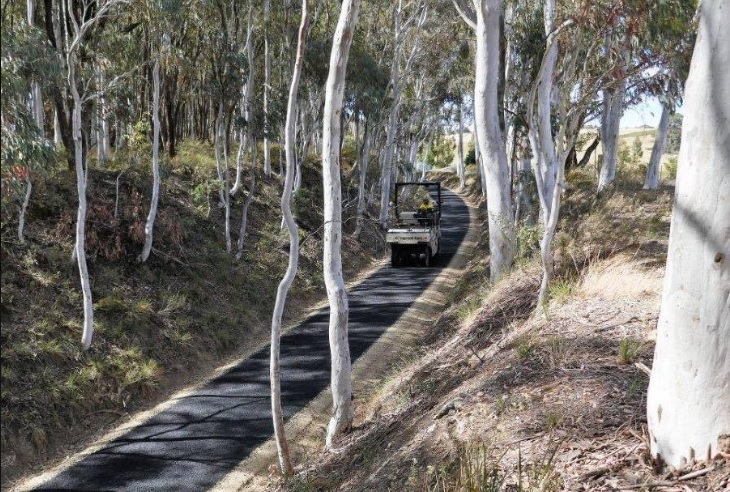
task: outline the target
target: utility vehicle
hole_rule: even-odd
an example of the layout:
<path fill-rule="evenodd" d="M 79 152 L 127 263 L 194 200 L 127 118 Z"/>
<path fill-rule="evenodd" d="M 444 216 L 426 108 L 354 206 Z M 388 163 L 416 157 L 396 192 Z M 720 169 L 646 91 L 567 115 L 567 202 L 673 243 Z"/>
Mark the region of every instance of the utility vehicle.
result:
<path fill-rule="evenodd" d="M 442 199 L 440 182 L 396 182 L 395 187 L 395 194 L 392 204 L 393 216 L 386 234 L 386 242 L 391 246 L 391 263 L 394 268 L 414 264 L 420 264 L 424 266 L 430 266 L 432 258 L 440 252 L 441 227 L 440 229 Z M 421 206 L 426 198 L 430 204 L 430 207 Z"/>

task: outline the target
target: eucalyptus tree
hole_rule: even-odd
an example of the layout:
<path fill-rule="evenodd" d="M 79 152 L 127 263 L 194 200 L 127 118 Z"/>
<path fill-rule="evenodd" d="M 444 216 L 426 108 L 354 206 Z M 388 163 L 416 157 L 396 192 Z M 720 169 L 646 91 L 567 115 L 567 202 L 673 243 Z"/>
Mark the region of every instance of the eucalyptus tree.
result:
<path fill-rule="evenodd" d="M 647 398 L 647 416 L 651 453 L 654 458 L 675 468 L 682 468 L 699 460 L 708 460 L 727 452 L 730 433 L 730 358 L 727 351 L 730 338 L 730 152 L 727 126 L 730 104 L 730 24 L 724 0 L 704 0 L 699 7 L 699 29 L 685 90 L 684 117 L 677 180 L 661 306 L 657 328 L 656 345 Z"/>
<path fill-rule="evenodd" d="M 85 249 L 85 236 L 87 205 L 87 186 L 88 168 L 82 141 L 82 105 L 95 95 L 89 93 L 87 81 L 94 76 L 89 75 L 78 53 L 87 41 L 89 33 L 96 24 L 106 20 L 114 13 L 117 8 L 128 3 L 128 0 L 82 1 L 80 5 L 68 0 L 64 0 L 61 5 L 61 19 L 65 20 L 63 24 L 64 35 L 56 40 L 62 48 L 64 66 L 67 71 L 68 86 L 72 96 L 71 117 L 75 167 L 79 202 L 77 214 L 74 252 L 79 271 L 83 297 L 84 317 L 82 343 L 84 349 L 91 347 L 94 325 L 93 302 Z"/>
<path fill-rule="evenodd" d="M 168 18 L 179 15 L 182 7 L 180 2 L 166 2 L 161 5 L 153 5 L 153 8 L 161 14 L 157 20 L 159 24 L 159 31 L 154 32 L 153 37 L 161 38 L 159 44 L 155 44 L 151 51 L 155 51 L 152 70 L 153 85 L 152 90 L 152 129 L 153 133 L 152 144 L 152 172 L 153 180 L 150 207 L 145 225 L 145 239 L 142 251 L 138 259 L 144 263 L 148 258 L 152 248 L 154 225 L 156 218 L 161 186 L 160 165 L 160 103 L 161 89 L 160 76 L 162 59 L 167 54 L 166 58 L 170 59 L 171 44 L 170 37 L 170 25 Z M 171 149 L 170 154 L 174 156 L 174 136 L 169 143 Z M 148 19 L 152 19 L 153 15 L 148 10 Z M 145 8 L 150 9 L 149 4 Z"/>
<path fill-rule="evenodd" d="M 347 295 L 342 272 L 341 248 L 342 234 L 342 214 L 340 168 L 340 138 L 346 69 L 350 47 L 356 26 L 359 0 L 343 0 L 336 30 L 334 34 L 325 93 L 325 106 L 323 115 L 322 156 L 324 203 L 324 247 L 323 262 L 324 276 L 330 308 L 329 337 L 331 356 L 331 385 L 333 409 L 326 436 L 327 447 L 331 447 L 336 438 L 352 426 L 353 415 L 351 361 L 348 342 L 348 321 L 349 311 Z"/>
<path fill-rule="evenodd" d="M 367 179 L 373 142 L 377 140 L 382 133 L 383 104 L 385 100 L 389 77 L 374 57 L 363 47 L 368 45 L 365 39 L 358 39 L 349 58 L 346 91 L 346 105 L 355 122 L 355 145 L 357 152 L 358 191 L 356 211 L 356 228 L 353 236 L 358 237 L 362 231 L 364 223 L 364 215 L 367 203 L 366 196 Z M 360 135 L 362 126 L 362 138 Z"/>
<path fill-rule="evenodd" d="M 245 81 L 241 90 L 241 96 L 239 120 L 239 149 L 236 160 L 236 178 L 230 193 L 233 197 L 242 185 L 242 178 L 243 158 L 247 145 L 251 145 L 251 139 L 248 122 L 251 120 L 251 104 L 252 90 L 254 82 L 254 69 L 253 32 L 254 28 L 253 15 L 253 6 L 249 5 L 247 19 L 246 42 L 245 40 L 244 50 L 246 57 L 248 72 Z"/>
<path fill-rule="evenodd" d="M 553 82 L 558 56 L 558 36 L 563 29 L 574 24 L 574 19 L 569 19 L 556 26 L 556 0 L 545 0 L 543 8 L 544 31 L 546 39 L 543 57 L 529 96 L 527 106 L 527 119 L 529 130 L 529 138 L 533 155 L 533 173 L 536 180 L 544 228 L 543 236 L 540 243 L 543 268 L 543 276 L 539 296 L 539 303 L 545 302 L 550 279 L 553 273 L 553 261 L 551 248 L 558 221 L 561 197 L 565 174 L 565 164 L 576 135 L 575 128 L 570 128 L 571 121 L 576 126 L 582 120 L 575 110 L 580 107 L 572 98 L 576 91 L 579 95 L 585 88 L 580 82 L 573 80 L 578 62 L 576 55 L 581 51 L 580 46 L 573 46 L 570 53 L 564 55 L 560 84 L 564 88 L 559 96 L 560 125 L 558 135 L 553 136 L 552 119 Z M 572 118 L 567 117 L 570 111 L 574 112 Z"/>
<path fill-rule="evenodd" d="M 290 246 L 288 268 L 279 285 L 272 317 L 270 371 L 272 412 L 274 431 L 278 452 L 280 469 L 284 475 L 290 475 L 293 470 L 285 435 L 283 414 L 281 406 L 280 367 L 279 361 L 280 353 L 281 324 L 287 293 L 296 275 L 298 263 L 299 247 L 298 228 L 291 211 L 291 200 L 295 170 L 295 147 L 296 111 L 300 76 L 302 71 L 308 20 L 307 0 L 303 0 L 301 18 L 296 55 L 289 95 L 287 109 L 285 141 L 286 162 L 285 177 L 281 201 L 282 214 L 289 233 Z"/>
<path fill-rule="evenodd" d="M 153 96 L 152 111 L 153 131 L 152 154 L 152 165 L 153 183 L 150 207 L 145 226 L 145 239 L 142 251 L 139 257 L 139 262 L 145 262 L 148 258 L 152 248 L 154 224 L 156 217 L 160 191 L 160 164 L 159 160 L 160 134 L 160 59 L 158 54 L 154 60 L 153 71 Z"/>
<path fill-rule="evenodd" d="M 648 164 L 644 184 L 642 189 L 657 189 L 659 185 L 661 162 L 669 126 L 669 122 L 673 111 L 667 104 L 662 104 L 662 110 L 659 123 L 657 128 L 657 132 Z"/>
<path fill-rule="evenodd" d="M 2 178 L 3 224 L 12 214 L 5 213 L 7 206 L 17 206 L 18 212 L 17 236 L 20 243 L 25 243 L 24 231 L 26 211 L 28 207 L 32 191 L 32 175 L 43 173 L 50 165 L 54 156 L 53 143 L 47 139 L 38 123 L 37 106 L 33 106 L 33 101 L 39 101 L 33 95 L 33 83 L 27 82 L 37 80 L 42 73 L 49 74 L 53 72 L 53 55 L 41 41 L 41 35 L 37 30 L 10 20 L 15 13 L 11 10 L 3 12 L 2 24 L 0 28 L 2 35 L 0 46 L 2 68 L 0 110 L 0 116 L 2 131 L 2 146 L 0 146 L 0 174 Z"/>
<path fill-rule="evenodd" d="M 500 19 L 502 7 L 502 0 L 475 0 L 469 5 L 466 0 L 454 0 L 454 4 L 465 22 L 474 30 L 476 38 L 475 67 L 475 126 L 478 144 L 483 164 L 482 169 L 485 183 L 487 198 L 490 256 L 490 275 L 493 280 L 497 280 L 507 273 L 514 259 L 516 248 L 515 232 L 513 221 L 513 206 L 511 198 L 511 171 L 507 159 L 505 145 L 499 121 L 499 99 L 498 88 L 500 77 Z"/>
<path fill-rule="evenodd" d="M 640 46 L 639 57 L 652 60 L 655 73 L 641 79 L 631 88 L 635 99 L 644 96 L 656 97 L 661 103 L 662 111 L 644 182 L 644 189 L 656 189 L 659 185 L 661 161 L 671 122 L 676 106 L 682 102 L 683 84 L 687 77 L 692 49 L 696 32 L 691 22 L 695 12 L 694 3 L 683 0 L 666 1 L 660 6 L 651 5 L 647 13 L 647 20 L 639 34 Z"/>
<path fill-rule="evenodd" d="M 600 16 L 602 24 L 596 33 L 604 38 L 603 58 L 607 64 L 603 69 L 601 127 L 601 142 L 603 149 L 603 161 L 600 169 L 598 191 L 602 190 L 615 180 L 616 162 L 620 119 L 624 108 L 634 104 L 645 95 L 657 96 L 672 109 L 681 98 L 681 81 L 686 78 L 687 64 L 693 38 L 691 20 L 695 4 L 686 0 L 669 0 L 662 2 L 646 2 L 642 0 L 632 0 L 619 3 L 599 3 L 591 8 Z"/>
<path fill-rule="evenodd" d="M 393 18 L 393 38 L 390 77 L 390 92 L 391 104 L 386 133 L 386 140 L 382 158 L 380 224 L 382 228 L 387 227 L 390 197 L 391 180 L 393 172 L 392 165 L 395 152 L 397 131 L 400 123 L 400 114 L 403 92 L 407 78 L 411 75 L 411 67 L 419 50 L 419 40 L 422 29 L 427 18 L 428 11 L 424 3 L 420 0 L 412 4 L 408 4 L 401 0 L 394 5 Z"/>
<path fill-rule="evenodd" d="M 29 102 L 33 118 L 38 128 L 42 131 L 44 130 L 44 122 L 45 118 L 40 84 L 34 77 L 30 83 L 30 100 Z M 27 20 L 29 27 L 33 28 L 35 25 L 35 14 L 36 4 L 34 0 L 27 0 Z"/>

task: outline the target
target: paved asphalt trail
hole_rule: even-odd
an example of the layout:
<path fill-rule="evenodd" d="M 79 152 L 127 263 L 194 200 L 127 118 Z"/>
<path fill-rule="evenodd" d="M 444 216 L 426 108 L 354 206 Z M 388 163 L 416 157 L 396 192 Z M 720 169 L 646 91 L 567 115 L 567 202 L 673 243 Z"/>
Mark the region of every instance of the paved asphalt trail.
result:
<path fill-rule="evenodd" d="M 173 405 L 50 480 L 35 490 L 136 491 L 203 491 L 209 489 L 273 434 L 269 398 L 269 345 L 188 396 L 182 397 Z M 413 267 L 394 269 L 388 265 L 378 270 L 349 292 L 350 314 L 349 330 L 352 361 L 363 354 L 414 302 L 450 261 L 466 233 L 469 222 L 468 209 L 458 195 L 443 190 L 442 252 L 433 262 L 431 268 Z M 303 408 L 329 384 L 328 309 L 322 309 L 282 337 L 282 400 L 286 419 Z"/>

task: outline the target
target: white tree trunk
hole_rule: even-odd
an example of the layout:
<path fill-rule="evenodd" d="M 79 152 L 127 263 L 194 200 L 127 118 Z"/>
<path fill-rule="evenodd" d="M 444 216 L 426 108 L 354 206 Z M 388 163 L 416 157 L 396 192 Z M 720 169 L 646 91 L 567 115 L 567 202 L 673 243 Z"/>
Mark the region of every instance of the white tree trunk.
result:
<path fill-rule="evenodd" d="M 558 165 L 551 122 L 552 111 L 551 100 L 553 85 L 553 75 L 558 53 L 558 47 L 555 36 L 551 36 L 555 15 L 555 0 L 546 0 L 543 7 L 546 42 L 545 50 L 536 81 L 528 99 L 528 133 L 533 153 L 533 172 L 536 182 L 540 201 L 541 217 L 544 227 L 540 243 L 543 274 L 538 301 L 541 305 L 546 301 L 549 283 L 553 275 L 553 261 L 551 246 L 555 231 L 559 209 L 561 187 L 563 167 Z M 533 107 L 536 98 L 537 115 Z M 553 204 L 557 204 L 557 209 L 553 210 Z"/>
<path fill-rule="evenodd" d="M 477 0 L 475 4 L 477 8 L 475 71 L 475 125 L 481 154 L 483 161 L 483 172 L 486 186 L 489 232 L 491 278 L 495 281 L 507 273 L 512 264 L 515 252 L 515 241 L 510 184 L 510 170 L 506 157 L 506 152 L 499 125 L 498 92 L 499 68 L 499 20 L 502 4 L 501 0 Z"/>
<path fill-rule="evenodd" d="M 369 157 L 372 138 L 372 126 L 370 122 L 366 120 L 363 138 L 364 140 L 359 158 L 359 170 L 358 193 L 356 219 L 356 229 L 354 233 L 354 237 L 359 237 L 362 232 L 364 221 L 364 215 L 366 204 L 365 190 L 366 184 L 367 173 L 369 165 Z"/>
<path fill-rule="evenodd" d="M 348 319 L 349 311 L 347 295 L 342 272 L 341 250 L 342 230 L 342 215 L 339 144 L 340 140 L 346 67 L 357 18 L 359 0 L 343 0 L 339 18 L 333 41 L 326 87 L 325 106 L 323 117 L 322 151 L 324 205 L 324 249 L 323 262 L 324 276 L 330 308 L 329 337 L 331 356 L 331 386 L 333 402 L 333 413 L 327 430 L 326 443 L 329 448 L 337 437 L 350 428 L 353 419 L 351 363 L 348 341 Z"/>
<path fill-rule="evenodd" d="M 30 105 L 34 121 L 43 135 L 44 132 L 44 113 L 41 90 L 39 83 L 35 80 L 31 80 Z M 27 0 L 27 21 L 29 26 L 34 27 L 35 0 Z"/>
<path fill-rule="evenodd" d="M 546 47 L 543 63 L 545 68 L 540 78 L 537 93 L 537 123 L 540 158 L 536 161 L 541 165 L 534 171 L 537 176 L 538 172 L 541 178 L 538 183 L 539 189 L 543 198 L 542 209 L 543 220 L 546 224 L 550 220 L 553 191 L 556 185 L 557 159 L 551 124 L 551 103 L 553 87 L 553 76 L 558 53 L 558 42 L 550 42 Z M 555 14 L 555 0 L 546 0 L 544 4 L 544 23 L 545 35 L 549 36 L 553 29 Z"/>
<path fill-rule="evenodd" d="M 264 0 L 264 84 L 263 90 L 264 134 L 263 146 L 264 158 L 264 172 L 267 177 L 271 176 L 270 144 L 269 139 L 270 128 L 269 111 L 270 75 L 270 34 L 269 30 L 270 12 L 270 0 Z"/>
<path fill-rule="evenodd" d="M 466 175 L 464 159 L 463 130 L 464 132 L 463 119 L 463 101 L 460 100 L 458 106 L 458 150 L 457 173 L 460 180 L 460 188 L 464 188 L 466 180 Z"/>
<path fill-rule="evenodd" d="M 20 208 L 19 214 L 18 235 L 19 243 L 24 244 L 25 242 L 24 234 L 25 218 L 26 212 L 29 204 L 32 191 L 32 183 L 30 177 L 30 171 L 27 169 L 25 178 L 26 182 L 26 191 L 23 202 Z"/>
<path fill-rule="evenodd" d="M 271 348 L 270 371 L 272 414 L 279 459 L 280 469 L 285 476 L 291 475 L 293 470 L 285 435 L 283 414 L 281 406 L 280 371 L 279 359 L 282 318 L 288 292 L 297 272 L 299 251 L 299 243 L 298 228 L 291 211 L 291 202 L 295 169 L 295 134 L 297 97 L 300 77 L 302 70 L 308 20 L 307 1 L 302 1 L 302 14 L 297 51 L 290 89 L 285 127 L 286 170 L 281 202 L 282 214 L 289 232 L 290 246 L 288 268 L 278 287 L 271 325 Z"/>
<path fill-rule="evenodd" d="M 160 135 L 160 122 L 159 118 L 160 106 L 160 61 L 158 56 L 155 60 L 153 68 L 153 109 L 152 113 L 153 125 L 152 161 L 153 183 L 150 207 L 145 227 L 145 242 L 141 253 L 138 259 L 141 262 L 146 262 L 150 254 L 152 248 L 154 225 L 156 217 L 160 192 L 160 166 L 159 157 Z"/>
<path fill-rule="evenodd" d="M 674 467 L 681 467 L 694 461 L 712 458 L 721 452 L 730 453 L 730 357 L 727 350 L 730 339 L 730 167 L 730 135 L 727 128 L 730 109 L 730 28 L 726 2 L 722 0 L 704 0 L 701 5 L 700 24 L 686 88 L 685 108 L 675 198 L 662 300 L 657 329 L 656 347 L 647 400 L 647 414 L 652 455 Z"/>
<path fill-rule="evenodd" d="M 526 184 L 531 176 L 531 167 L 530 159 L 522 157 L 517 158 L 517 174 L 516 172 L 517 184 L 515 222 L 517 227 L 524 216 L 526 219 L 526 225 L 532 225 L 529 221 L 531 206 L 531 199 Z"/>
<path fill-rule="evenodd" d="M 598 191 L 600 192 L 615 181 L 620 120 L 622 115 L 626 83 L 625 77 L 623 77 L 615 82 L 614 88 L 603 90 L 603 111 L 601 123 L 601 142 L 603 149 L 603 160 L 599 174 Z M 628 50 L 623 54 L 624 66 L 624 72 L 629 61 L 628 58 L 629 53 Z M 608 38 L 607 43 L 607 49 L 609 49 L 613 39 Z"/>
<path fill-rule="evenodd" d="M 224 207 L 224 233 L 226 245 L 226 250 L 229 254 L 232 250 L 230 224 L 230 207 L 229 176 L 226 146 L 226 136 L 224 133 L 224 121 L 223 103 L 220 101 L 216 124 L 214 144 L 217 174 L 219 179 L 219 207 Z M 221 146 L 223 150 L 223 158 L 221 158 Z"/>
<path fill-rule="evenodd" d="M 654 144 L 648 166 L 643 189 L 657 189 L 659 185 L 661 165 L 661 160 L 664 151 L 671 113 L 671 109 L 665 104 L 662 105 L 662 113 L 660 119 Z"/>
<path fill-rule="evenodd" d="M 248 193 L 245 198 L 242 210 L 241 223 L 237 245 L 237 250 L 236 259 L 241 260 L 244 253 L 245 244 L 247 233 L 247 220 L 249 207 L 254 196 L 256 183 L 255 164 L 255 151 L 256 143 L 250 140 L 253 149 L 252 154 L 252 158 L 251 181 Z"/>
<path fill-rule="evenodd" d="M 97 136 L 97 153 L 98 161 L 103 164 L 107 162 L 109 147 L 109 129 L 106 98 L 103 90 L 98 99 L 98 113 Z M 106 83 L 104 70 L 99 66 L 97 66 L 99 86 L 104 87 Z"/>
<path fill-rule="evenodd" d="M 57 147 L 63 144 L 63 142 L 60 128 L 59 115 L 56 109 L 54 109 L 54 143 Z"/>
<path fill-rule="evenodd" d="M 483 157 L 481 151 L 481 146 L 479 141 L 479 137 L 478 133 L 476 129 L 476 112 L 475 114 L 475 125 L 473 134 L 475 150 L 475 160 L 479 176 L 481 192 L 483 197 L 486 197 L 487 190 L 486 183 L 486 176 Z M 476 111 L 476 104 L 474 110 Z"/>
<path fill-rule="evenodd" d="M 76 86 L 75 67 L 76 63 L 75 56 L 69 53 L 68 66 L 68 79 L 73 98 L 72 119 L 72 132 L 74 144 L 74 157 L 77 182 L 77 190 L 79 201 L 77 216 L 75 244 L 75 257 L 79 270 L 83 299 L 84 319 L 82 337 L 82 345 L 84 350 L 88 350 L 92 342 L 94 326 L 93 302 L 86 256 L 85 243 L 85 223 L 87 211 L 87 200 L 86 196 L 87 180 L 83 158 L 82 137 L 81 98 Z"/>
<path fill-rule="evenodd" d="M 394 15 L 394 51 L 391 66 L 390 82 L 392 86 L 393 99 L 388 121 L 388 127 L 386 135 L 386 141 L 382 163 L 381 198 L 381 204 L 379 221 L 382 228 L 386 228 L 387 224 L 389 208 L 391 183 L 394 171 L 392 164 L 396 146 L 396 140 L 400 119 L 400 111 L 402 103 L 402 94 L 404 82 L 401 78 L 401 69 L 400 65 L 404 41 L 403 14 L 403 0 L 399 0 Z M 409 56 L 406 61 L 403 73 L 408 74 L 415 54 L 418 49 L 418 39 L 417 37 Z M 416 24 L 414 28 L 418 34 L 425 20 L 426 8 L 419 11 L 417 7 L 413 15 L 421 15 L 420 19 Z M 412 17 L 404 24 L 410 24 L 416 17 Z"/>
<path fill-rule="evenodd" d="M 253 138 L 251 127 L 251 119 L 252 117 L 250 103 L 251 102 L 255 71 L 254 68 L 253 33 L 254 26 L 253 17 L 253 6 L 249 5 L 246 47 L 248 65 L 249 69 L 244 98 L 244 117 L 247 123 L 245 142 L 248 147 L 249 153 L 251 160 L 251 170 L 252 176 L 249 195 L 245 199 L 243 216 L 242 221 L 242 232 L 239 237 L 237 259 L 242 255 L 245 238 L 245 234 L 248 206 L 253 196 L 255 188 L 255 166 L 256 144 Z M 244 166 L 241 161 L 241 168 Z M 233 190 L 230 195 L 233 196 Z M 245 147 L 243 150 L 245 155 Z"/>
<path fill-rule="evenodd" d="M 247 122 L 247 128 L 250 124 L 250 103 L 253 84 L 254 70 L 253 47 L 252 43 L 253 25 L 253 6 L 249 5 L 247 35 L 246 39 L 245 50 L 247 54 L 248 64 L 248 73 L 246 81 L 242 88 L 242 95 L 240 113 L 241 117 Z M 242 177 L 243 159 L 247 142 L 248 132 L 241 128 L 239 134 L 239 149 L 236 161 L 236 177 L 235 182 L 230 192 L 230 196 L 234 196 L 242 186 Z"/>

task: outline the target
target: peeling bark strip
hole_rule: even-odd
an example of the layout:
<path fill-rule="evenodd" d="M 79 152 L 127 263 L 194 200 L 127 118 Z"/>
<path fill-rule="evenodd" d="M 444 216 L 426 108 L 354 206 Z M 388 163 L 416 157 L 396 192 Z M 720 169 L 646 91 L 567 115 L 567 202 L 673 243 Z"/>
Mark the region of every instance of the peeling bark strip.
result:
<path fill-rule="evenodd" d="M 730 139 L 726 121 L 730 111 L 730 27 L 726 1 L 722 0 L 704 0 L 700 8 L 701 16 L 697 38 L 685 91 L 686 99 L 675 197 L 662 299 L 657 329 L 657 340 L 647 399 L 647 415 L 652 456 L 674 467 L 683 467 L 697 460 L 713 458 L 722 450 L 724 436 L 730 435 L 730 360 L 727 352 L 730 341 L 730 263 L 724 260 L 730 253 Z"/>
<path fill-rule="evenodd" d="M 331 357 L 331 386 L 333 402 L 333 413 L 327 430 L 326 443 L 329 448 L 335 439 L 350 427 L 353 420 L 351 364 L 348 342 L 348 321 L 349 311 L 347 295 L 342 272 L 341 248 L 342 232 L 342 206 L 340 172 L 340 155 L 341 117 L 343 106 L 346 67 L 351 43 L 357 19 L 359 0 L 343 0 L 340 15 L 334 36 L 326 85 L 325 107 L 323 118 L 322 153 L 324 204 L 324 252 L 323 259 L 324 277 L 330 307 L 329 338 Z"/>

